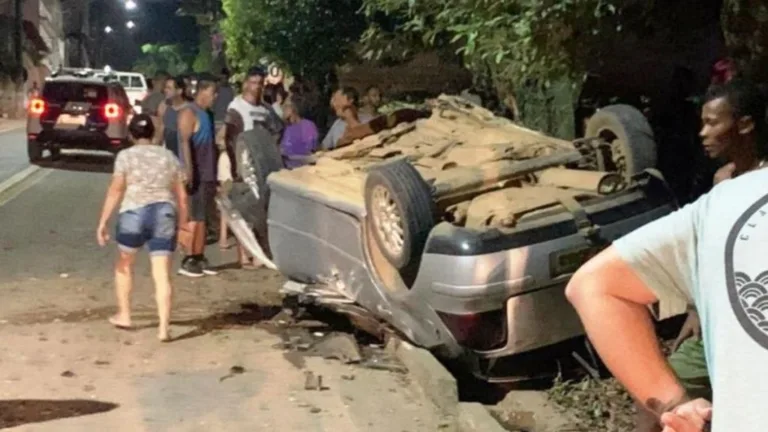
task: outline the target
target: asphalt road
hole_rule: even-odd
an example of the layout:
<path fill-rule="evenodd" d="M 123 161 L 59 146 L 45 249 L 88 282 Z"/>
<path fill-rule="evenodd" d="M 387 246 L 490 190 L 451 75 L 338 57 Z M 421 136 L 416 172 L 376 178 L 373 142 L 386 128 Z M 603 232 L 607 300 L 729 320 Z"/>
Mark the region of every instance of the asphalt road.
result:
<path fill-rule="evenodd" d="M 155 340 L 155 308 L 146 255 L 141 256 L 135 273 L 134 314 L 135 329 L 129 332 L 112 328 L 105 319 L 114 312 L 112 273 L 115 245 L 100 249 L 95 240 L 95 229 L 111 169 L 111 159 L 66 155 L 60 163 L 48 164 L 20 184 L 0 194 L 0 364 L 0 429 L 15 431 L 233 431 L 256 430 L 303 431 L 426 431 L 449 430 L 404 374 L 342 364 L 312 350 L 301 352 L 285 348 L 283 341 L 296 332 L 311 339 L 312 348 L 325 336 L 336 330 L 321 323 L 302 323 L 300 327 L 285 324 L 290 320 L 279 314 L 281 276 L 268 270 L 248 271 L 234 268 L 234 250 L 221 252 L 214 246 L 208 251 L 212 262 L 224 265 L 220 276 L 192 280 L 174 277 L 173 341 L 166 344 Z M 4 176 L 25 165 L 16 158 L 18 133 L 0 135 Z M 304 390 L 306 372 L 323 376 L 325 391 Z"/>

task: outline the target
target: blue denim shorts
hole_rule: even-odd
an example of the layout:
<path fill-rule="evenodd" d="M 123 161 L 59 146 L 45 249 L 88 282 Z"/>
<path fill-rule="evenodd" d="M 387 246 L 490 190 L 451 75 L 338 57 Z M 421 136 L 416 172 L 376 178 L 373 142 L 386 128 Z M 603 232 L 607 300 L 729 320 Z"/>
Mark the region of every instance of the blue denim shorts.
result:
<path fill-rule="evenodd" d="M 137 209 L 129 210 L 120 213 L 118 219 L 116 240 L 121 250 L 125 252 L 135 252 L 146 244 L 151 255 L 166 255 L 171 254 L 175 251 L 177 240 L 177 215 L 175 207 L 169 202 L 157 202 Z"/>

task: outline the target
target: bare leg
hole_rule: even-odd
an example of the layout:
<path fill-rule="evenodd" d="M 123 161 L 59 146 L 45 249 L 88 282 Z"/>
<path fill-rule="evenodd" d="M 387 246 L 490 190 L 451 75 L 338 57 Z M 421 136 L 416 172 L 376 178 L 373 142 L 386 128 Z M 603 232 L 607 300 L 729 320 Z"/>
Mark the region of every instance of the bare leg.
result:
<path fill-rule="evenodd" d="M 151 266 L 153 278 L 155 286 L 155 294 L 158 311 L 159 322 L 158 331 L 158 338 L 162 341 L 167 341 L 170 337 L 169 333 L 170 317 L 172 305 L 172 287 L 170 279 L 170 268 L 171 262 L 170 255 L 156 255 L 151 257 Z"/>
<path fill-rule="evenodd" d="M 118 311 L 116 315 L 110 318 L 110 322 L 114 325 L 120 327 L 131 327 L 130 297 L 132 289 L 133 270 L 135 261 L 135 253 L 128 253 L 120 250 L 115 269 L 115 283 Z"/>
<path fill-rule="evenodd" d="M 206 239 L 206 226 L 204 222 L 191 222 L 193 237 L 191 247 L 191 255 L 203 255 L 205 247 Z"/>
<path fill-rule="evenodd" d="M 219 245 L 221 249 L 228 249 L 229 245 L 228 238 L 228 227 L 226 218 L 224 214 L 220 214 L 220 226 Z"/>

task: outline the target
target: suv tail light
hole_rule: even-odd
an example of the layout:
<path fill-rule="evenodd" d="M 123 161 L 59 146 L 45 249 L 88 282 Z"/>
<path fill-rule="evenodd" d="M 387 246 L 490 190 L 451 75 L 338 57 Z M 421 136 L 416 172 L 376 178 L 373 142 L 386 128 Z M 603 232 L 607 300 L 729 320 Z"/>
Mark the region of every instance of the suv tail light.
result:
<path fill-rule="evenodd" d="M 501 348 L 507 341 L 507 323 L 506 308 L 479 313 L 459 314 L 452 314 L 438 311 L 437 314 L 459 344 L 471 349 L 481 351 L 486 351 Z"/>
<path fill-rule="evenodd" d="M 121 110 L 120 106 L 114 103 L 109 103 L 104 106 L 104 116 L 108 119 L 114 119 L 118 118 L 121 114 Z"/>
<path fill-rule="evenodd" d="M 35 98 L 29 104 L 29 113 L 36 115 L 42 115 L 46 109 L 46 105 L 43 99 Z"/>

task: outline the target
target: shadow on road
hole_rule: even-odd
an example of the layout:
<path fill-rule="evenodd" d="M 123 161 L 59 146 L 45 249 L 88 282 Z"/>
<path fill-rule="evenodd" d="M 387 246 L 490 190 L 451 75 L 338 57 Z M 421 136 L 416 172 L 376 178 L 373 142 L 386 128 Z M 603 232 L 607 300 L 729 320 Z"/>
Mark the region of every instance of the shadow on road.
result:
<path fill-rule="evenodd" d="M 9 428 L 31 423 L 37 423 L 59 419 L 77 417 L 111 411 L 119 406 L 113 403 L 85 400 L 21 400 L 0 400 L 0 429 Z"/>
<path fill-rule="evenodd" d="M 173 337 L 172 341 L 177 341 L 194 338 L 207 334 L 215 330 L 219 330 L 239 326 L 248 326 L 271 320 L 274 317 L 283 309 L 278 306 L 262 306 L 255 303 L 245 303 L 240 305 L 240 311 L 236 312 L 225 312 L 212 315 L 207 317 L 190 320 L 181 321 L 171 320 L 172 325 L 195 327 L 192 331 Z"/>
<path fill-rule="evenodd" d="M 82 153 L 62 153 L 59 159 L 54 162 L 49 156 L 35 164 L 41 167 L 59 170 L 81 172 L 113 173 L 114 157 L 100 154 Z"/>

